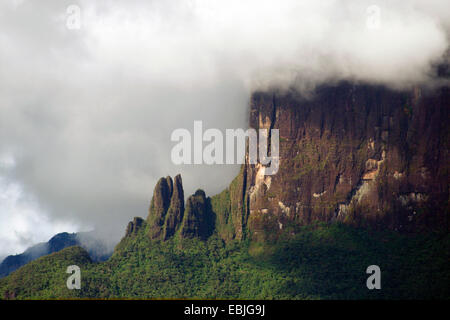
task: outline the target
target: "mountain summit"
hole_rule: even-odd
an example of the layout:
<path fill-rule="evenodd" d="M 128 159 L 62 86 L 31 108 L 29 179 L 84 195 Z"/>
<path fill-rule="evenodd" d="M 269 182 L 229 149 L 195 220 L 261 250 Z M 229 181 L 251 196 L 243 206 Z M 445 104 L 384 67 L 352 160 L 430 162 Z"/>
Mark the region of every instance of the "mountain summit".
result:
<path fill-rule="evenodd" d="M 104 261 L 108 259 L 111 254 L 111 251 L 105 243 L 97 239 L 93 232 L 88 232 L 70 233 L 64 232 L 55 235 L 47 242 L 40 243 L 29 248 L 24 252 L 20 254 L 7 256 L 0 265 L 0 278 L 6 276 L 15 270 L 26 264 L 43 256 L 63 250 L 65 248 L 72 246 L 81 246 L 89 253 L 90 257 L 93 261 Z"/>

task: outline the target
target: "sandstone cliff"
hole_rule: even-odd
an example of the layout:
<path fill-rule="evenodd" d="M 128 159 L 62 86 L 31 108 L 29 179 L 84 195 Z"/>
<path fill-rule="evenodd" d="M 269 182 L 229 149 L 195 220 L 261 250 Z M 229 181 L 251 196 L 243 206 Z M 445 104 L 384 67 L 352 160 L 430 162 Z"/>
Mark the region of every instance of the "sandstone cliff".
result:
<path fill-rule="evenodd" d="M 415 88 L 409 92 L 397 92 L 381 87 L 341 83 L 334 86 L 324 86 L 318 89 L 313 97 L 305 98 L 295 92 L 282 93 L 274 92 L 257 92 L 252 95 L 250 106 L 250 128 L 280 129 L 280 169 L 275 176 L 264 175 L 265 166 L 245 164 L 240 173 L 227 190 L 212 198 L 213 208 L 217 217 L 217 229 L 224 239 L 249 237 L 262 240 L 276 238 L 282 233 L 295 233 L 296 227 L 318 221 L 340 221 L 354 225 L 408 231 L 439 229 L 449 230 L 448 183 L 449 171 L 449 87 L 431 91 Z"/>

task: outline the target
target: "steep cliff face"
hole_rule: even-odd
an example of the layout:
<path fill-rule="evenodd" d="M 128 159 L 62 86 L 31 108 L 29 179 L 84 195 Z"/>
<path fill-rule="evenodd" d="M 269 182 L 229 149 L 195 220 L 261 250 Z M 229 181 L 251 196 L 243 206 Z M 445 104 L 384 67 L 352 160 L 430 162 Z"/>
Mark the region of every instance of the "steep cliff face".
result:
<path fill-rule="evenodd" d="M 354 225 L 408 231 L 441 228 L 449 230 L 448 218 L 449 214 L 448 199 L 449 144 L 448 113 L 450 104 L 448 87 L 428 92 L 419 88 L 406 92 L 398 92 L 379 87 L 342 83 L 335 86 L 325 86 L 318 89 L 313 97 L 306 99 L 294 92 L 284 93 L 253 93 L 250 105 L 250 128 L 279 129 L 280 137 L 280 167 L 278 173 L 272 176 L 264 175 L 264 166 L 245 164 L 240 173 L 227 190 L 212 198 L 213 209 L 217 216 L 217 229 L 224 239 L 241 238 L 247 235 L 255 239 L 277 238 L 281 233 L 295 233 L 295 227 L 317 221 L 341 221 Z"/>

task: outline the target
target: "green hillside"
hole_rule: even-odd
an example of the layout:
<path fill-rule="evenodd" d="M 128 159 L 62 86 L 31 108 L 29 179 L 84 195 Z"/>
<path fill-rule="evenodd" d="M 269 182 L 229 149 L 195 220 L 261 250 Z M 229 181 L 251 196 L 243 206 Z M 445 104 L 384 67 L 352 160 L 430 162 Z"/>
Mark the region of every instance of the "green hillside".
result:
<path fill-rule="evenodd" d="M 92 263 L 84 250 L 78 247 L 71 247 L 31 262 L 0 281 L 0 293 L 2 298 L 30 299 L 41 298 L 212 298 L 267 299 L 395 299 L 404 298 L 447 299 L 450 295 L 450 236 L 436 234 L 408 236 L 390 232 L 372 232 L 339 224 L 319 224 L 303 228 L 295 237 L 272 244 L 243 241 L 225 244 L 214 235 L 207 240 L 173 238 L 167 241 L 149 240 L 148 227 L 145 223 L 137 233 L 124 237 L 109 260 L 101 263 Z M 382 290 L 367 290 L 366 285 L 366 267 L 373 264 L 379 265 L 382 273 Z M 66 281 L 69 275 L 65 273 L 67 266 L 75 264 L 81 267 L 82 290 L 67 290 Z"/>

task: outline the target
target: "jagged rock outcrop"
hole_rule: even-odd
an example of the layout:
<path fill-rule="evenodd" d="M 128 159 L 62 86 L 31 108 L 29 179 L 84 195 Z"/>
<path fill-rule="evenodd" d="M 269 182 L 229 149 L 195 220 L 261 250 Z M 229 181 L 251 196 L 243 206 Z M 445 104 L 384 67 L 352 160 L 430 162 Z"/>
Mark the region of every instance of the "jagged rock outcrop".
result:
<path fill-rule="evenodd" d="M 174 180 L 173 186 L 173 190 L 169 208 L 166 217 L 163 230 L 163 239 L 166 240 L 173 236 L 178 230 L 180 226 L 183 219 L 184 211 L 184 191 L 183 189 L 181 175 L 177 175 Z M 170 178 L 169 176 L 170 181 L 172 181 Z"/>
<path fill-rule="evenodd" d="M 211 229 L 211 219 L 209 219 L 210 214 L 210 210 L 208 206 L 208 200 L 206 196 L 204 191 L 199 189 L 192 195 L 187 199 L 185 212 L 180 235 L 183 238 L 194 238 L 192 237 L 206 238 L 210 235 Z"/>
<path fill-rule="evenodd" d="M 173 183 L 171 177 L 167 177 L 165 178 L 161 178 L 157 183 L 154 189 L 153 196 L 151 202 L 147 219 L 149 226 L 149 236 L 154 239 L 161 237 L 166 216 L 168 210 L 170 205 L 173 189 Z"/>
<path fill-rule="evenodd" d="M 147 220 L 149 227 L 149 237 L 153 239 L 166 240 L 178 235 L 182 238 L 188 238 L 197 237 L 205 239 L 212 233 L 214 226 L 214 215 L 210 207 L 210 200 L 206 195 L 204 191 L 199 190 L 193 195 L 188 198 L 185 209 L 184 192 L 181 175 L 177 175 L 173 181 L 171 177 L 161 178 L 156 185 L 151 203 Z M 130 222 L 128 230 L 134 230 L 135 222 Z"/>
<path fill-rule="evenodd" d="M 144 224 L 144 220 L 143 219 L 139 217 L 135 217 L 133 220 L 128 223 L 125 236 L 131 236 L 136 235 L 143 225 Z"/>
<path fill-rule="evenodd" d="M 432 91 L 416 88 L 409 92 L 393 91 L 381 86 L 356 85 L 348 83 L 341 83 L 334 86 L 324 86 L 316 90 L 314 97 L 306 99 L 295 92 L 279 93 L 256 92 L 252 96 L 250 106 L 250 128 L 280 129 L 280 167 L 278 173 L 272 176 L 264 176 L 264 166 L 245 164 L 240 173 L 227 190 L 212 198 L 213 209 L 217 216 L 217 230 L 224 239 L 240 239 L 248 235 L 255 239 L 277 238 L 281 233 L 295 233 L 295 227 L 318 221 L 342 221 L 353 225 L 409 231 L 439 228 L 449 229 L 449 193 L 448 174 L 450 136 L 448 124 L 450 99 L 448 86 Z"/>

